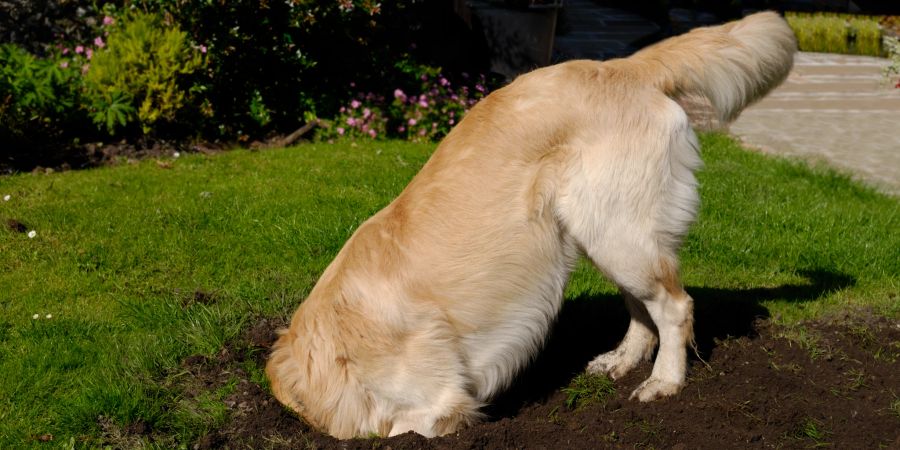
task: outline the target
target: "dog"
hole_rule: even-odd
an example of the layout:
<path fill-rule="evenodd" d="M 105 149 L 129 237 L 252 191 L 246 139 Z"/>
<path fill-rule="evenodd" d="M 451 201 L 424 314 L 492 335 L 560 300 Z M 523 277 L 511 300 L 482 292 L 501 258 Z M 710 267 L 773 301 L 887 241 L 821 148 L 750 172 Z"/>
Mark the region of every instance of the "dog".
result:
<path fill-rule="evenodd" d="M 685 384 L 687 349 L 693 339 L 693 302 L 680 283 L 677 250 L 699 210 L 695 172 L 701 165 L 698 142 L 684 110 L 673 99 L 684 94 L 703 94 L 726 123 L 785 79 L 792 66 L 797 41 L 784 20 L 774 12 L 763 12 L 723 25 L 698 29 L 651 46 L 625 59 L 569 62 L 534 70 L 480 101 L 439 145 L 427 163 L 395 200 L 360 226 L 324 272 L 273 347 L 266 369 L 275 398 L 301 415 L 310 424 L 338 438 L 396 435 L 410 431 L 429 437 L 450 433 L 482 419 L 479 409 L 505 388 L 542 346 L 563 301 L 563 290 L 579 257 L 584 255 L 621 290 L 631 316 L 629 328 L 617 348 L 590 361 L 586 371 L 620 378 L 658 349 L 651 376 L 636 388 L 631 397 L 643 402 L 677 394 Z"/>

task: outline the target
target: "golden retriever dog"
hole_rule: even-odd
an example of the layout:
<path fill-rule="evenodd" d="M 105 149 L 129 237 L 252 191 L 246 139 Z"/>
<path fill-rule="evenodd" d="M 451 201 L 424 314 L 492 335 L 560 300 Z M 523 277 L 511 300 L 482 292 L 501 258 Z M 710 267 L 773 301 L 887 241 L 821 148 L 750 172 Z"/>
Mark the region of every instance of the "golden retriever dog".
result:
<path fill-rule="evenodd" d="M 685 112 L 672 98 L 689 93 L 704 95 L 726 122 L 785 79 L 792 65 L 797 43 L 789 27 L 776 13 L 764 12 L 720 26 L 701 28 L 649 47 L 628 58 L 605 61 L 572 61 L 527 73 L 478 103 L 440 144 L 428 162 L 395 200 L 360 226 L 325 271 L 275 344 L 266 369 L 275 396 L 314 426 L 340 439 L 375 434 L 386 436 L 412 431 L 429 437 L 450 433 L 481 418 L 479 408 L 505 388 L 542 346 L 562 304 L 564 287 L 580 255 L 586 255 L 623 293 L 632 319 L 619 347 L 592 360 L 586 370 L 619 378 L 658 350 L 651 375 L 633 391 L 632 398 L 645 402 L 679 393 L 685 382 L 687 347 L 693 340 L 692 300 L 680 283 L 677 251 L 698 211 L 697 183 L 693 173 L 701 165 L 697 140 Z"/>

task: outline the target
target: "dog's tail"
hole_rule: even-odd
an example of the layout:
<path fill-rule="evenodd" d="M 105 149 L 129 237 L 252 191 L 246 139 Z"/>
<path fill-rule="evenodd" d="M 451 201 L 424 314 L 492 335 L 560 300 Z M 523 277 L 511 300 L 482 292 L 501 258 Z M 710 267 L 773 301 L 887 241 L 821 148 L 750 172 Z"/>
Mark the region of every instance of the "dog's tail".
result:
<path fill-rule="evenodd" d="M 659 88 L 672 97 L 690 93 L 698 93 L 708 98 L 723 120 L 727 122 L 735 118 L 742 109 L 763 96 L 786 78 L 793 64 L 793 56 L 797 49 L 796 38 L 786 22 L 775 12 L 764 12 L 748 16 L 741 20 L 718 26 L 700 28 L 642 50 L 629 59 L 637 63 L 651 65 L 645 73 L 652 73 Z"/>

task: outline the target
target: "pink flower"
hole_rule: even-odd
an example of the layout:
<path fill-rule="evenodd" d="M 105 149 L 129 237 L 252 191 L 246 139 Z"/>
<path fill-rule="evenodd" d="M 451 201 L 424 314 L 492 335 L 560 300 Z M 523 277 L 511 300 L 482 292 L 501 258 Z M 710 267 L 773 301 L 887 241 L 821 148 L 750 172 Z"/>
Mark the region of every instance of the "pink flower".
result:
<path fill-rule="evenodd" d="M 423 127 L 418 133 L 419 136 L 424 136 L 426 133 L 426 131 Z"/>
<path fill-rule="evenodd" d="M 371 115 L 372 114 L 370 109 L 368 108 L 364 108 L 363 111 L 363 118 L 369 118 Z"/>
<path fill-rule="evenodd" d="M 455 120 L 451 118 L 451 119 L 448 120 L 448 124 L 450 125 L 454 125 L 455 124 Z"/>
<path fill-rule="evenodd" d="M 427 101 L 423 98 L 421 98 L 418 103 L 418 104 L 420 107 L 427 108 L 429 105 Z"/>
<path fill-rule="evenodd" d="M 84 52 L 84 47 L 80 45 L 79 45 L 75 47 L 75 52 L 78 54 L 80 54 Z"/>
<path fill-rule="evenodd" d="M 349 126 L 353 126 L 356 125 L 356 121 L 354 118 L 350 117 L 348 118 L 347 118 L 346 122 Z"/>
<path fill-rule="evenodd" d="M 336 130 L 339 135 L 344 135 L 345 131 L 345 129 L 341 127 L 337 127 Z"/>
<path fill-rule="evenodd" d="M 85 54 L 86 54 L 86 58 L 89 60 L 91 59 L 93 54 L 93 50 L 89 48 L 87 48 Z"/>
<path fill-rule="evenodd" d="M 397 129 L 398 132 L 402 133 L 407 130 L 406 129 L 404 126 L 399 126 Z"/>
<path fill-rule="evenodd" d="M 63 61 L 59 64 L 61 68 L 67 68 L 69 64 L 68 65 L 68 61 Z"/>
<path fill-rule="evenodd" d="M 344 113 L 346 112 L 346 108 L 342 106 L 339 111 L 340 113 Z"/>
<path fill-rule="evenodd" d="M 442 77 L 439 81 L 441 86 L 446 86 L 450 84 L 448 80 L 447 79 Z"/>
<path fill-rule="evenodd" d="M 201 53 L 206 54 L 208 49 L 207 48 L 205 45 L 201 45 L 200 44 L 199 49 L 201 52 Z"/>
<path fill-rule="evenodd" d="M 353 99 L 350 104 L 353 109 L 356 109 L 360 107 L 361 105 L 361 103 L 357 100 Z"/>
<path fill-rule="evenodd" d="M 480 84 L 476 84 L 475 87 L 477 91 L 484 93 L 485 91 L 485 90 L 484 86 Z"/>
<path fill-rule="evenodd" d="M 368 132 L 369 135 L 373 138 L 375 138 L 377 135 L 376 131 L 374 129 L 370 129 Z"/>
<path fill-rule="evenodd" d="M 408 121 L 408 125 L 411 126 L 417 125 L 416 124 L 417 122 L 415 118 L 410 118 Z"/>
<path fill-rule="evenodd" d="M 114 20 L 113 17 L 109 16 L 105 16 L 102 22 L 104 26 L 108 26 L 114 24 Z"/>
<path fill-rule="evenodd" d="M 399 88 L 394 90 L 394 97 L 402 102 L 405 102 L 407 98 L 406 94 L 400 89 Z"/>
<path fill-rule="evenodd" d="M 70 50 L 69 48 L 63 48 L 62 53 L 64 55 L 68 54 Z"/>
<path fill-rule="evenodd" d="M 94 45 L 98 47 L 98 48 L 102 48 L 105 47 L 105 43 L 102 38 L 102 37 L 97 36 L 94 40 Z"/>

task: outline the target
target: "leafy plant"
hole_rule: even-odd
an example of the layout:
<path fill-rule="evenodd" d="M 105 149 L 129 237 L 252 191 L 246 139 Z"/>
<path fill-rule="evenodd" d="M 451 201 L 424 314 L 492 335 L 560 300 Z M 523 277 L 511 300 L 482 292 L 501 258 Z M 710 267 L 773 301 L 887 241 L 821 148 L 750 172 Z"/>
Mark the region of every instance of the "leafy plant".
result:
<path fill-rule="evenodd" d="M 105 126 L 109 134 L 114 134 L 116 128 L 126 126 L 130 118 L 134 116 L 135 110 L 132 104 L 132 98 L 128 95 L 122 92 L 116 91 L 110 91 L 109 96 L 96 97 L 90 108 L 93 112 L 91 116 L 94 123 L 100 126 Z"/>
<path fill-rule="evenodd" d="M 79 78 L 76 72 L 67 67 L 66 62 L 54 57 L 46 58 L 39 58 L 15 45 L 8 44 L 0 46 L 0 130 L 11 136 L 26 137 L 33 134 L 58 133 L 60 124 L 68 120 L 76 113 L 72 107 L 78 103 L 78 94 Z"/>
<path fill-rule="evenodd" d="M 92 117 L 97 126 L 106 126 L 110 134 L 132 122 L 137 122 L 145 135 L 151 133 L 159 121 L 173 121 L 177 113 L 188 104 L 188 90 L 180 81 L 201 67 L 203 63 L 201 52 L 191 47 L 188 36 L 174 24 L 164 24 L 160 16 L 139 12 L 127 17 L 122 25 L 110 32 L 108 42 L 95 52 L 85 75 L 87 93 L 91 100 Z"/>
<path fill-rule="evenodd" d="M 340 108 L 339 113 L 334 120 L 325 122 L 325 130 L 321 137 L 331 138 L 336 137 L 367 138 L 374 139 L 387 136 L 387 126 L 388 118 L 383 114 L 382 107 L 385 98 L 372 93 L 359 94 L 345 106 Z"/>
<path fill-rule="evenodd" d="M 884 76 L 889 80 L 893 77 L 900 75 L 900 39 L 894 37 L 884 36 L 884 45 L 891 63 L 884 69 Z M 899 78 L 895 87 L 900 89 L 900 80 Z"/>
<path fill-rule="evenodd" d="M 358 93 L 351 101 L 340 108 L 337 116 L 331 121 L 326 121 L 325 127 L 318 137 L 328 139 L 340 136 L 359 138 L 398 137 L 413 141 L 432 141 L 442 139 L 465 114 L 473 106 L 488 93 L 486 76 L 471 77 L 465 73 L 458 75 L 463 82 L 455 83 L 441 73 L 441 69 L 427 66 L 410 67 L 405 62 L 398 65 L 398 69 L 416 81 L 408 84 L 415 87 L 407 90 L 397 86 L 389 96 L 372 93 Z M 385 97 L 392 99 L 389 103 Z"/>
<path fill-rule="evenodd" d="M 394 100 L 391 105 L 391 116 L 396 119 L 395 128 L 398 135 L 409 140 L 437 140 L 446 135 L 471 107 L 487 94 L 486 80 L 483 74 L 473 81 L 466 73 L 461 75 L 462 79 L 470 84 L 457 87 L 437 69 L 429 73 L 422 73 L 418 78 L 421 82 L 416 91 L 412 91 L 414 95 L 406 95 L 400 88 L 394 91 Z"/>
<path fill-rule="evenodd" d="M 271 114 L 268 108 L 267 108 L 259 91 L 255 90 L 251 98 L 249 106 L 251 116 L 259 125 L 264 126 L 271 122 Z"/>

